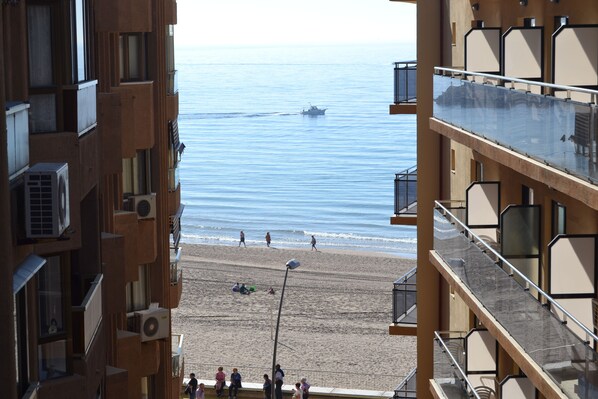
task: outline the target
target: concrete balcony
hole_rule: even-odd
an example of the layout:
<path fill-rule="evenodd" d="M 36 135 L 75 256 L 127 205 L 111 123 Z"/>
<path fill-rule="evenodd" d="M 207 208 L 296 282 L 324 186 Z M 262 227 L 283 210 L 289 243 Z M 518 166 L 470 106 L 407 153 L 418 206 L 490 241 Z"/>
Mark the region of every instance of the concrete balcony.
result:
<path fill-rule="evenodd" d="M 395 62 L 394 71 L 394 104 L 390 104 L 389 113 L 392 114 L 417 114 L 417 87 L 416 83 L 417 77 L 417 61 L 402 61 L 400 62 Z"/>
<path fill-rule="evenodd" d="M 157 373 L 160 365 L 160 350 L 159 341 L 155 340 L 153 341 L 141 342 L 141 334 L 128 331 L 119 330 L 117 333 L 117 347 L 116 349 L 117 355 L 115 367 L 126 370 L 128 374 L 128 389 L 129 397 L 141 397 L 141 384 L 139 383 L 142 377 L 152 375 Z"/>
<path fill-rule="evenodd" d="M 437 132 L 540 182 L 588 203 L 593 209 L 598 209 L 598 171 L 596 151 L 598 128 L 598 108 L 595 104 L 598 91 L 566 86 L 560 86 L 495 75 L 482 74 L 437 67 L 434 79 L 434 109 L 430 127 Z M 591 97 L 593 102 L 584 103 L 570 100 L 576 93 Z M 567 98 L 561 98 L 564 92 Z"/>
<path fill-rule="evenodd" d="M 75 132 L 80 136 L 97 126 L 97 101 L 96 90 L 98 81 L 94 80 L 63 87 L 64 113 L 64 120 L 65 130 Z"/>
<path fill-rule="evenodd" d="M 417 308 L 416 304 L 417 290 L 416 278 L 417 274 L 417 268 L 413 268 L 405 275 L 394 282 L 393 295 L 393 321 L 389 328 L 389 335 L 406 335 L 417 336 Z"/>
<path fill-rule="evenodd" d="M 177 23 L 177 4 L 176 0 L 167 0 L 164 2 L 165 10 L 165 23 L 169 25 L 176 25 Z"/>
<path fill-rule="evenodd" d="M 120 126 L 122 151 L 121 158 L 131 158 L 135 156 L 137 150 L 149 149 L 153 148 L 155 141 L 154 108 L 153 91 L 153 81 L 145 81 L 143 82 L 130 82 L 122 83 L 117 87 L 113 87 L 112 92 L 120 94 L 122 118 L 120 120 L 121 124 Z"/>
<path fill-rule="evenodd" d="M 99 32 L 152 32 L 152 2 L 149 0 L 104 0 L 95 3 L 95 18 L 96 30 Z"/>
<path fill-rule="evenodd" d="M 73 352 L 82 355 L 86 355 L 92 342 L 99 330 L 102 319 L 103 312 L 102 299 L 102 285 L 103 275 L 99 273 L 90 285 L 88 291 L 80 305 L 72 307 L 73 317 Z"/>
<path fill-rule="evenodd" d="M 177 210 L 178 210 L 181 203 L 180 201 L 181 195 L 181 190 L 180 185 L 177 185 L 176 189 L 172 191 L 169 190 L 167 196 L 168 194 L 168 213 L 171 215 L 176 214 Z M 169 181 L 170 179 L 170 172 L 169 174 Z"/>
<path fill-rule="evenodd" d="M 184 334 L 172 334 L 171 338 L 172 356 L 171 354 L 172 366 L 172 378 L 171 385 L 173 394 L 172 397 L 176 398 L 180 397 L 181 388 L 185 376 L 184 369 L 184 352 L 183 348 Z"/>
<path fill-rule="evenodd" d="M 591 396 L 598 391 L 598 378 L 597 355 L 589 343 L 598 340 L 596 335 L 524 274 L 465 225 L 457 214 L 437 203 L 434 215 L 434 250 L 430 252 L 430 260 L 447 282 L 463 300 L 534 385 L 545 397 L 559 397 L 582 398 Z M 579 338 L 573 327 L 585 334 L 585 339 Z M 503 241 L 507 238 L 503 232 Z"/>
<path fill-rule="evenodd" d="M 179 265 L 182 252 L 182 248 L 179 247 L 175 248 L 171 248 L 170 253 L 170 309 L 177 308 L 180 302 L 183 290 L 183 283 L 182 270 Z"/>
<path fill-rule="evenodd" d="M 157 254 L 157 240 L 156 219 L 138 219 L 137 212 L 120 211 L 116 211 L 114 215 L 114 227 L 115 233 L 124 237 L 126 252 L 123 260 L 125 281 L 128 282 L 137 281 L 139 277 L 139 265 L 155 262 Z"/>
<path fill-rule="evenodd" d="M 30 105 L 23 102 L 10 102 L 6 104 L 7 145 L 8 159 L 8 171 L 9 179 L 15 178 L 29 166 L 29 118 L 28 111 Z"/>
<path fill-rule="evenodd" d="M 396 174 L 394 183 L 395 191 L 394 215 L 390 219 L 391 225 L 417 225 L 417 165 Z"/>

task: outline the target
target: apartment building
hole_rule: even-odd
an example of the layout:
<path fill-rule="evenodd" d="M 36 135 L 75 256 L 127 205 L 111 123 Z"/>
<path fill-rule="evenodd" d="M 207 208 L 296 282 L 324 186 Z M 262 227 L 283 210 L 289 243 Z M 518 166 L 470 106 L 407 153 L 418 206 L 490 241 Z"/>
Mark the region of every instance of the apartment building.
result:
<path fill-rule="evenodd" d="M 417 371 L 397 389 L 396 398 L 598 398 L 596 280 L 598 225 L 597 113 L 598 77 L 598 2 L 589 0 L 411 0 L 417 10 L 417 61 L 397 63 L 395 101 L 389 113 L 416 113 L 417 123 L 418 167 L 396 175 L 397 203 L 391 224 L 417 224 L 418 231 L 417 271 L 395 282 L 395 314 L 389 333 L 418 335 Z"/>
<path fill-rule="evenodd" d="M 184 374 L 182 354 L 183 337 L 171 329 L 171 309 L 178 307 L 182 289 L 182 272 L 178 269 L 181 209 L 177 167 L 184 147 L 178 138 L 178 92 L 174 56 L 175 0 L 3 0 L 0 4 L 0 103 L 5 111 L 0 118 L 0 330 L 2 398 L 178 398 Z"/>

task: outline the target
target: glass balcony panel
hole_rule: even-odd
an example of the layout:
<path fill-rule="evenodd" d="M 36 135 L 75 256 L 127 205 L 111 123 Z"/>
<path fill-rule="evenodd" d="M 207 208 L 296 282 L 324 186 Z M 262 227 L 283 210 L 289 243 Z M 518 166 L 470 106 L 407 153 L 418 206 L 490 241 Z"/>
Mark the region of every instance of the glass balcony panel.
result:
<path fill-rule="evenodd" d="M 469 231 L 463 227 L 462 221 L 451 215 L 450 209 L 438 206 L 434 215 L 434 250 L 444 260 L 463 283 L 523 349 L 561 388 L 571 398 L 585 397 L 585 392 L 598 393 L 598 369 L 596 361 L 596 352 L 577 336 L 540 302 L 520 286 L 516 279 L 509 276 L 510 270 L 513 266 L 504 262 L 502 268 L 496 264 L 499 255 L 494 255 Z M 547 302 L 547 297 L 543 293 L 543 302 Z M 569 318 L 568 323 L 574 322 Z"/>
<path fill-rule="evenodd" d="M 526 91 L 511 89 L 510 78 L 496 76 L 493 80 L 508 87 L 479 83 L 457 77 L 445 76 L 437 74 L 434 78 L 434 117 L 452 125 L 488 139 L 510 149 L 548 164 L 556 168 L 594 182 L 598 182 L 598 169 L 596 163 L 596 137 L 598 129 L 596 105 L 538 94 L 542 92 L 542 83 L 530 82 L 530 91 Z M 437 73 L 444 73 L 442 69 L 437 69 Z M 531 90 L 539 86 L 540 90 Z"/>
<path fill-rule="evenodd" d="M 416 61 L 404 61 L 402 62 L 396 62 L 394 69 L 394 100 L 395 104 L 415 101 L 417 97 L 416 87 L 417 73 L 417 65 Z"/>
<path fill-rule="evenodd" d="M 417 287 L 416 283 L 417 269 L 413 268 L 404 276 L 394 282 L 393 295 L 393 323 L 412 324 L 417 324 L 417 314 L 416 305 Z"/>
<path fill-rule="evenodd" d="M 394 211 L 395 215 L 404 214 L 416 214 L 417 192 L 417 166 L 405 170 L 395 175 L 395 207 Z"/>
<path fill-rule="evenodd" d="M 437 333 L 437 338 L 435 338 L 434 353 L 434 372 L 433 374 L 435 382 L 440 386 L 447 399 L 467 399 L 471 398 L 467 391 L 467 377 L 462 373 L 464 362 L 464 339 L 453 333 L 445 333 L 441 338 Z"/>
<path fill-rule="evenodd" d="M 417 398 L 416 383 L 417 369 L 415 368 L 410 371 L 410 372 L 400 384 L 396 387 L 394 392 L 393 399 L 413 399 Z"/>

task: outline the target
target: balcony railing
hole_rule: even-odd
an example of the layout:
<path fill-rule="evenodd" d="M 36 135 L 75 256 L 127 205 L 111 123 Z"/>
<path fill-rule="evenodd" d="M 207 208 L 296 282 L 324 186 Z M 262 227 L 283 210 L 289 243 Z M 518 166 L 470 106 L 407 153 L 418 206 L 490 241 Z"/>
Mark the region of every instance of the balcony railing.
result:
<path fill-rule="evenodd" d="M 417 294 L 416 283 L 416 278 L 417 268 L 413 268 L 405 275 L 394 282 L 393 293 L 393 323 L 412 324 L 417 324 L 417 317 L 416 298 Z"/>
<path fill-rule="evenodd" d="M 180 373 L 183 365 L 184 360 L 183 347 L 183 342 L 184 334 L 172 334 L 171 338 L 172 354 L 172 377 L 180 377 Z"/>
<path fill-rule="evenodd" d="M 416 375 L 417 369 L 413 368 L 401 383 L 395 388 L 394 392 L 393 399 L 408 399 L 417 398 L 416 393 L 417 395 L 416 386 Z"/>
<path fill-rule="evenodd" d="M 417 61 L 402 61 L 394 63 L 394 103 L 397 104 L 411 102 L 415 102 L 417 95 L 416 89 L 417 67 Z"/>
<path fill-rule="evenodd" d="M 31 105 L 21 102 L 6 103 L 6 116 L 7 134 L 8 170 L 9 180 L 15 177 L 29 165 L 29 119 L 28 110 Z"/>
<path fill-rule="evenodd" d="M 590 397 L 598 392 L 597 354 L 589 344 L 598 340 L 597 336 L 534 283 L 483 240 L 470 230 L 451 210 L 437 202 L 434 217 L 434 250 L 497 321 L 524 350 L 527 355 L 547 373 L 569 398 L 577 398 Z M 574 323 L 578 329 L 586 333 L 586 339 L 582 340 L 569 329 L 566 323 Z M 560 320 L 550 309 L 562 315 Z M 531 294 L 530 290 L 537 294 L 540 300 Z"/>
<path fill-rule="evenodd" d="M 182 250 L 180 247 L 170 248 L 170 281 L 171 285 L 179 283 L 182 271 L 183 270 L 179 270 L 178 265 L 180 261 Z"/>
<path fill-rule="evenodd" d="M 417 165 L 395 174 L 395 202 L 394 209 L 395 215 L 403 215 L 407 214 L 412 215 L 417 215 Z"/>
<path fill-rule="evenodd" d="M 596 152 L 596 146 L 598 127 L 598 115 L 596 102 L 598 91 L 567 86 L 563 86 L 498 76 L 437 67 L 434 79 L 434 118 L 438 119 L 544 163 L 552 167 L 598 184 L 598 170 Z M 587 97 L 590 102 L 584 103 L 570 100 L 582 96 Z M 566 96 L 568 98 L 557 98 L 551 94 Z"/>
<path fill-rule="evenodd" d="M 89 289 L 80 306 L 72 306 L 74 331 L 78 331 L 80 334 L 73 334 L 73 344 L 75 353 L 86 354 L 93 339 L 97 332 L 101 322 L 103 310 L 102 305 L 102 285 L 103 275 L 99 273 L 90 285 Z"/>
<path fill-rule="evenodd" d="M 447 399 L 467 399 L 472 398 L 481 399 L 464 371 L 464 338 L 465 333 L 457 332 L 435 332 L 434 363 L 434 381 L 442 390 Z"/>
<path fill-rule="evenodd" d="M 168 95 L 174 95 L 179 92 L 178 81 L 178 70 L 174 70 L 168 73 L 167 92 Z"/>

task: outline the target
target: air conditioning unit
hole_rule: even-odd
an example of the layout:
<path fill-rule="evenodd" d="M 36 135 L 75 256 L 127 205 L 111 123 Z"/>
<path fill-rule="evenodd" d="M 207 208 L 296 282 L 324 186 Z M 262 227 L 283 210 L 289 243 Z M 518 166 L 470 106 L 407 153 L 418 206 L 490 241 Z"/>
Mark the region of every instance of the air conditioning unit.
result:
<path fill-rule="evenodd" d="M 140 311 L 136 311 L 135 314 L 137 317 L 137 330 L 141 336 L 141 341 L 143 342 L 165 338 L 169 337 L 169 310 L 167 309 L 158 307 Z"/>
<path fill-rule="evenodd" d="M 55 238 L 60 236 L 70 224 L 68 163 L 37 163 L 25 172 L 25 195 L 26 233 L 28 238 Z"/>
<path fill-rule="evenodd" d="M 129 197 L 129 202 L 131 211 L 135 211 L 138 215 L 138 219 L 146 219 L 155 218 L 156 214 L 156 194 L 154 193 L 144 195 L 137 195 Z"/>

